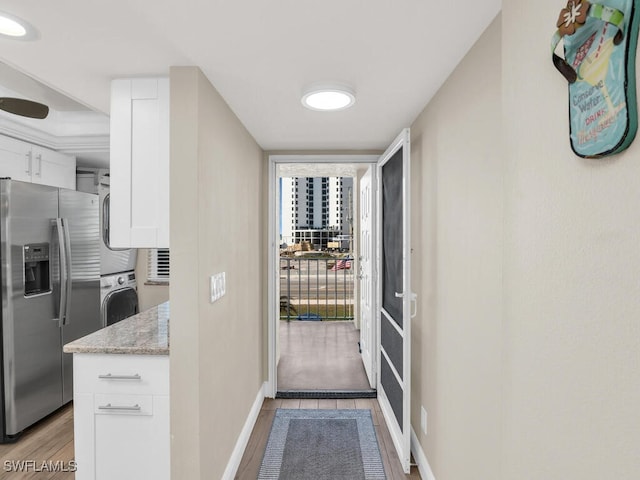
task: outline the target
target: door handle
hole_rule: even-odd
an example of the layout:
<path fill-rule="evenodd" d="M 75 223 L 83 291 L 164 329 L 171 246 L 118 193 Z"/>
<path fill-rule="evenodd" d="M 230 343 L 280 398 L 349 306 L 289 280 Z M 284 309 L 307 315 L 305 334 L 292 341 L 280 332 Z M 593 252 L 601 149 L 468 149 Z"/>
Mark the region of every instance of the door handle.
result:
<path fill-rule="evenodd" d="M 66 285 L 66 291 L 65 312 L 63 325 L 66 325 L 70 323 L 70 312 L 72 288 L 72 264 L 71 245 L 68 221 L 68 219 L 63 219 L 64 242 L 65 256 L 66 261 L 65 265 L 66 275 L 65 273 Z"/>
<path fill-rule="evenodd" d="M 410 316 L 410 318 L 414 318 L 417 314 L 417 294 L 411 291 L 410 295 L 410 299 L 412 306 Z M 404 298 L 406 294 L 398 292 L 395 292 L 395 297 L 398 298 Z"/>
<path fill-rule="evenodd" d="M 106 405 L 102 405 L 98 406 L 99 411 L 100 410 L 106 410 L 111 411 L 115 410 L 126 411 L 140 411 L 141 407 L 137 404 L 130 406 L 125 406 L 111 405 L 110 403 Z"/>
<path fill-rule="evenodd" d="M 99 374 L 98 377 L 100 379 L 124 380 L 141 380 L 141 376 L 139 374 L 127 375 L 114 375 L 110 373 L 106 374 Z"/>
<path fill-rule="evenodd" d="M 36 173 L 35 174 L 36 176 L 41 177 L 42 163 L 42 156 L 43 155 L 39 154 L 35 157 L 38 161 L 38 169 Z"/>
<path fill-rule="evenodd" d="M 59 327 L 63 327 L 66 308 L 67 296 L 66 266 L 67 261 L 66 256 L 66 251 L 64 235 L 63 222 L 63 218 L 56 218 L 56 228 L 58 237 L 59 259 L 60 283 L 60 294 L 58 316 L 58 323 Z"/>

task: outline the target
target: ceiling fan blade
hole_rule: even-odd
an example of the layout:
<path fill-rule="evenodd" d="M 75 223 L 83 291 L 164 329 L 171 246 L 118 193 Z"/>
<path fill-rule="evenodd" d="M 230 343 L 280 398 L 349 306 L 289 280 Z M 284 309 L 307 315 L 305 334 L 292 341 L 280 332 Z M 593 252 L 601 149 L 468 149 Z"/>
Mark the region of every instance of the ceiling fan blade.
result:
<path fill-rule="evenodd" d="M 42 119 L 46 118 L 49 112 L 49 107 L 43 104 L 24 99 L 5 97 L 0 97 L 0 109 L 13 114 L 31 118 Z"/>

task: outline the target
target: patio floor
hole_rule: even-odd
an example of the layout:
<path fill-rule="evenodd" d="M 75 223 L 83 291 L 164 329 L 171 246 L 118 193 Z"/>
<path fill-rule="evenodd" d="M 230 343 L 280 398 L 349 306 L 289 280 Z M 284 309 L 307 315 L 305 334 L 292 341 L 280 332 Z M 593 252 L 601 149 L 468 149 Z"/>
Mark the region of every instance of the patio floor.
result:
<path fill-rule="evenodd" d="M 279 339 L 280 359 L 278 365 L 278 391 L 291 390 L 370 390 L 369 385 L 359 351 L 358 344 L 360 331 L 355 329 L 352 321 L 279 321 Z"/>

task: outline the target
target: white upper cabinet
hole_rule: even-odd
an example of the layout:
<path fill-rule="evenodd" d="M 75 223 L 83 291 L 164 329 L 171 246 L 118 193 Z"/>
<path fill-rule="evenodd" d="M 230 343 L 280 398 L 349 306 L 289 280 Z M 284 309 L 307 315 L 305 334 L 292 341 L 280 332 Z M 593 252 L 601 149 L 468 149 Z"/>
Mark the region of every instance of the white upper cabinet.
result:
<path fill-rule="evenodd" d="M 112 247 L 153 248 L 169 248 L 169 78 L 135 78 L 113 80 L 111 85 L 110 150 L 111 205 L 110 242 Z"/>
<path fill-rule="evenodd" d="M 0 135 L 0 177 L 7 177 L 17 180 L 64 188 L 76 190 L 76 161 L 74 157 L 8 137 Z"/>
<path fill-rule="evenodd" d="M 17 180 L 31 182 L 31 145 L 27 143 L 10 138 L 11 137 L 0 136 L 0 177 L 8 177 Z"/>
<path fill-rule="evenodd" d="M 76 190 L 76 162 L 75 158 L 55 151 L 34 146 L 32 150 L 32 182 L 47 185 Z"/>

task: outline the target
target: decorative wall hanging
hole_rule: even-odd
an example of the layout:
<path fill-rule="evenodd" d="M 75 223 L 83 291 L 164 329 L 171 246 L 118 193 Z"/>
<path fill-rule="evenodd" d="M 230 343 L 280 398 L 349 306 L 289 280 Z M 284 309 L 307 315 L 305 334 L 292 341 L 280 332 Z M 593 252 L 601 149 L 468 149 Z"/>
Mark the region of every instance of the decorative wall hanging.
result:
<path fill-rule="evenodd" d="M 596 158 L 614 154 L 626 149 L 634 139 L 637 129 L 636 83 L 635 72 L 635 57 L 638 35 L 638 23 L 637 4 L 640 0 L 605 0 L 601 3 L 590 3 L 585 0 L 569 0 L 566 7 L 561 12 L 557 22 L 558 29 L 553 37 L 551 46 L 553 63 L 569 83 L 569 112 L 571 148 L 580 157 Z M 562 39 L 564 46 L 564 59 L 556 53 L 556 48 Z"/>

